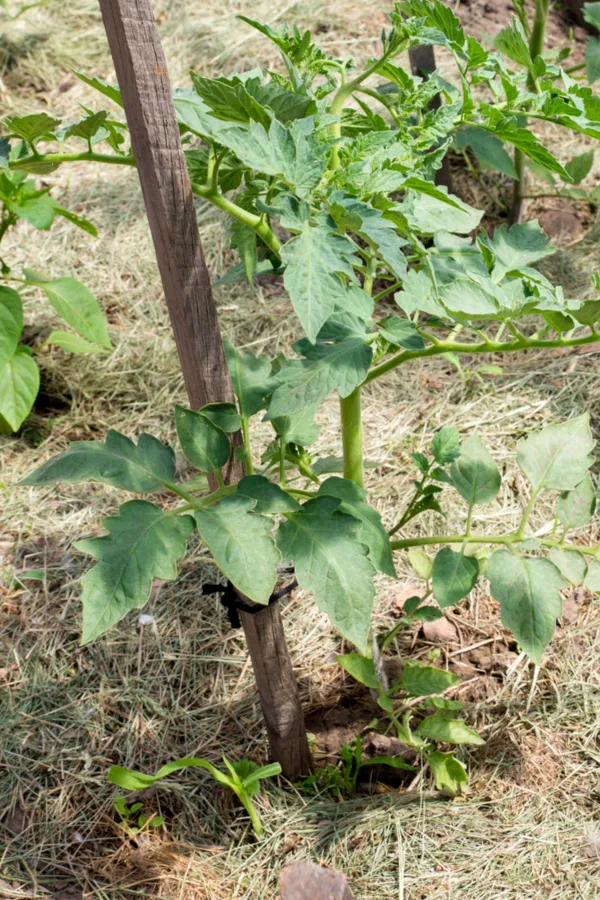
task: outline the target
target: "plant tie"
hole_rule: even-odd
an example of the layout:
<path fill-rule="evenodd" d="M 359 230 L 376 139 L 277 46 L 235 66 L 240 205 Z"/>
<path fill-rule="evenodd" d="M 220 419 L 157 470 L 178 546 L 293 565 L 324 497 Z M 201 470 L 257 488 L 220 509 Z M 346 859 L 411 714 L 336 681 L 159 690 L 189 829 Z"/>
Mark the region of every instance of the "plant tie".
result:
<path fill-rule="evenodd" d="M 231 627 L 237 629 L 241 627 L 241 623 L 239 615 L 239 610 L 253 615 L 265 609 L 265 605 L 244 601 L 230 580 L 225 585 L 217 583 L 205 583 L 202 587 L 202 595 L 220 594 L 220 600 L 227 613 Z M 290 593 L 298 586 L 297 580 L 293 579 L 290 583 L 275 591 L 271 595 L 267 605 L 271 605 Z"/>

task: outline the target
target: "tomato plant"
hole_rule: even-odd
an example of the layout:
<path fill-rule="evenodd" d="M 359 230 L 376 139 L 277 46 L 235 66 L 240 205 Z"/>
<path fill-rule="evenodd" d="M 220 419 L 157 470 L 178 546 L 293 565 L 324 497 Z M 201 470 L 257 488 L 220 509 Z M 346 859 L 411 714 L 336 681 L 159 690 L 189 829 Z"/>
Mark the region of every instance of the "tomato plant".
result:
<path fill-rule="evenodd" d="M 561 591 L 569 581 L 597 588 L 597 549 L 566 543 L 567 531 L 585 524 L 594 512 L 595 496 L 589 473 L 593 443 L 586 414 L 542 430 L 519 442 L 516 461 L 529 481 L 530 497 L 514 533 L 487 536 L 473 529 L 480 504 L 493 502 L 501 486 L 500 471 L 479 437 L 444 428 L 435 435 L 429 456 L 417 453 L 415 491 L 389 535 L 363 489 L 361 396 L 366 385 L 412 360 L 444 354 L 472 355 L 595 344 L 600 302 L 569 299 L 534 266 L 553 251 L 536 221 L 500 227 L 491 236 L 479 227 L 483 214 L 432 182 L 449 146 L 465 134 L 517 174 L 520 157 L 569 184 L 577 179 L 536 136 L 528 124 L 542 119 L 595 138 L 600 136 L 594 95 L 556 63 L 548 63 L 525 42 L 522 23 L 515 19 L 491 52 L 465 33 L 453 12 L 438 0 L 413 0 L 395 7 L 378 56 L 358 71 L 351 59 L 329 58 L 306 34 L 285 25 L 276 30 L 244 18 L 280 49 L 285 73 L 257 70 L 229 77 L 208 78 L 192 72 L 193 87 L 176 90 L 174 98 L 194 192 L 231 216 L 231 242 L 240 259 L 222 282 L 280 275 L 305 335 L 292 346 L 296 357 L 269 359 L 226 347 L 237 404 L 210 404 L 198 411 L 176 408 L 175 421 L 182 450 L 193 467 L 215 476 L 220 486 L 211 493 L 177 481 L 174 452 L 146 433 L 137 442 L 111 431 L 104 442 L 78 442 L 28 476 L 25 485 L 100 480 L 139 495 L 167 489 L 184 501 L 181 505 L 132 499 L 104 523 L 108 534 L 76 545 L 99 561 L 83 578 L 83 641 L 97 637 L 147 601 L 153 577 L 172 578 L 194 528 L 229 582 L 254 602 L 266 605 L 273 596 L 280 561 L 292 561 L 298 582 L 364 656 L 369 656 L 375 573 L 396 577 L 392 551 L 440 545 L 433 561 L 421 552 L 419 566 L 440 609 L 461 601 L 484 573 L 506 624 L 532 659 L 539 664 L 561 611 Z M 31 140 L 29 154 L 7 160 L 9 172 L 81 160 L 135 166 L 125 141 L 126 126 L 102 111 L 89 114 L 67 137 L 86 141 L 85 150 L 40 153 Z M 456 62 L 456 85 L 434 74 L 426 81 L 408 74 L 395 60 L 402 51 L 423 42 L 443 47 Z M 455 490 L 467 505 L 463 533 L 407 536 L 406 530 L 423 511 L 441 512 L 442 492 Z M 315 409 L 335 390 L 339 395 L 343 458 L 320 458 L 310 451 L 318 436 Z M 551 537 L 533 537 L 527 527 L 540 492 L 557 492 L 557 513 Z M 233 451 L 230 435 L 241 429 L 248 475 L 235 485 L 223 485 L 220 473 Z M 251 443 L 250 419 L 259 414 L 272 424 L 272 441 L 258 464 Z M 81 77 L 119 106 L 120 91 L 96 78 Z M 438 735 L 449 733 L 445 708 L 437 709 Z M 435 109 L 428 106 L 437 92 L 445 101 Z M 110 154 L 95 151 L 102 141 L 111 145 Z"/>
<path fill-rule="evenodd" d="M 39 389 L 40 375 L 32 348 L 20 342 L 24 324 L 22 295 L 10 285 L 21 285 L 42 291 L 57 314 L 73 331 L 54 330 L 44 341 L 44 346 L 56 346 L 66 351 L 81 354 L 108 352 L 112 346 L 101 310 L 95 298 L 83 284 L 72 277 L 50 278 L 28 269 L 19 278 L 5 259 L 0 256 L 0 433 L 18 430 L 32 408 Z M 61 123 L 42 112 L 36 115 L 7 119 L 4 124 L 8 132 L 7 137 L 0 139 L 0 243 L 10 227 L 15 227 L 21 219 L 39 230 L 48 230 L 59 215 L 93 236 L 97 235 L 95 227 L 86 219 L 62 207 L 51 195 L 48 187 L 37 187 L 34 179 L 27 178 L 27 171 L 42 174 L 52 171 L 55 166 L 31 161 L 24 170 L 17 165 L 22 154 L 28 155 L 27 147 L 36 156 L 36 142 L 51 133 Z M 73 131 L 69 126 L 62 129 L 61 135 L 66 139 Z"/>

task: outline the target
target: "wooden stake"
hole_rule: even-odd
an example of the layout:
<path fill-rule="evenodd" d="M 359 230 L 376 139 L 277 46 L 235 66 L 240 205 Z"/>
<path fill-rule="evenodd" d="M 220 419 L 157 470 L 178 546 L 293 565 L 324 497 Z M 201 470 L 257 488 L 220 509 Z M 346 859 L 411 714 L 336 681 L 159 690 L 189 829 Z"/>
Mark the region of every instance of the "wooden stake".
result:
<path fill-rule="evenodd" d="M 162 282 L 190 404 L 195 409 L 209 402 L 234 400 L 213 295 L 200 241 L 192 192 L 179 133 L 165 58 L 149 0 L 99 0 L 105 27 L 121 92 Z M 273 758 L 279 762 L 286 778 L 295 780 L 310 769 L 310 758 L 298 690 L 285 640 L 279 605 L 275 603 L 254 614 L 242 612 L 240 616 L 245 633 L 259 692 Z M 233 461 L 223 479 L 229 484 L 243 476 L 243 464 Z"/>
<path fill-rule="evenodd" d="M 436 71 L 436 63 L 433 45 L 420 45 L 409 48 L 409 59 L 411 67 L 411 71 L 413 75 L 418 75 L 426 79 Z M 446 186 L 451 193 L 452 189 L 452 182 L 450 166 L 447 154 L 443 160 L 441 168 L 436 171 L 435 178 L 436 185 Z M 439 93 L 434 96 L 429 105 L 429 109 L 438 109 L 441 105 L 441 98 Z"/>

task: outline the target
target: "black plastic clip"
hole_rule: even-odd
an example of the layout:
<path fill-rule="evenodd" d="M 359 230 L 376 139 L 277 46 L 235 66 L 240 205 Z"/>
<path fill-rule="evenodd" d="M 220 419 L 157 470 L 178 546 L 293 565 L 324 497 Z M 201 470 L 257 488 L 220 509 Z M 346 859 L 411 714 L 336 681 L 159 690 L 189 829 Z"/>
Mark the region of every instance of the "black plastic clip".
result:
<path fill-rule="evenodd" d="M 264 608 L 262 604 L 247 603 L 241 598 L 233 584 L 229 580 L 226 585 L 211 583 L 203 584 L 202 595 L 221 594 L 220 600 L 227 613 L 231 627 L 235 629 L 242 627 L 239 615 L 240 610 L 252 615 L 261 612 Z M 278 601 L 295 589 L 299 585 L 294 578 L 289 584 L 272 593 L 268 605 Z"/>

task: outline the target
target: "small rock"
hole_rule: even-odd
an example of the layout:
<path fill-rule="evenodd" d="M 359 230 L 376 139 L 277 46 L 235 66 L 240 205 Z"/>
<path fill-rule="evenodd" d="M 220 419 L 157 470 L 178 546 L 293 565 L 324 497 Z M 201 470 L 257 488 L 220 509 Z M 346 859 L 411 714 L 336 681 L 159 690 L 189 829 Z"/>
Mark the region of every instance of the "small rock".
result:
<path fill-rule="evenodd" d="M 348 886 L 345 878 L 341 873 L 304 861 L 298 861 L 290 864 L 282 869 L 279 882 L 280 900 L 354 900 L 354 896 Z"/>
<path fill-rule="evenodd" d="M 591 859 L 600 858 L 600 831 L 592 831 L 587 835 L 586 856 Z"/>
<path fill-rule="evenodd" d="M 458 633 L 456 627 L 447 617 L 442 617 L 432 622 L 424 622 L 422 628 L 423 635 L 426 641 L 436 643 L 458 643 Z"/>
<path fill-rule="evenodd" d="M 563 605 L 562 621 L 563 625 L 568 625 L 576 622 L 585 596 L 585 588 L 582 586 L 568 592 L 564 598 Z"/>
<path fill-rule="evenodd" d="M 368 757 L 375 756 L 389 756 L 402 758 L 410 763 L 414 762 L 416 755 L 414 750 L 393 736 L 380 734 L 375 732 L 370 732 L 366 737 L 364 744 L 364 749 L 365 753 Z"/>

